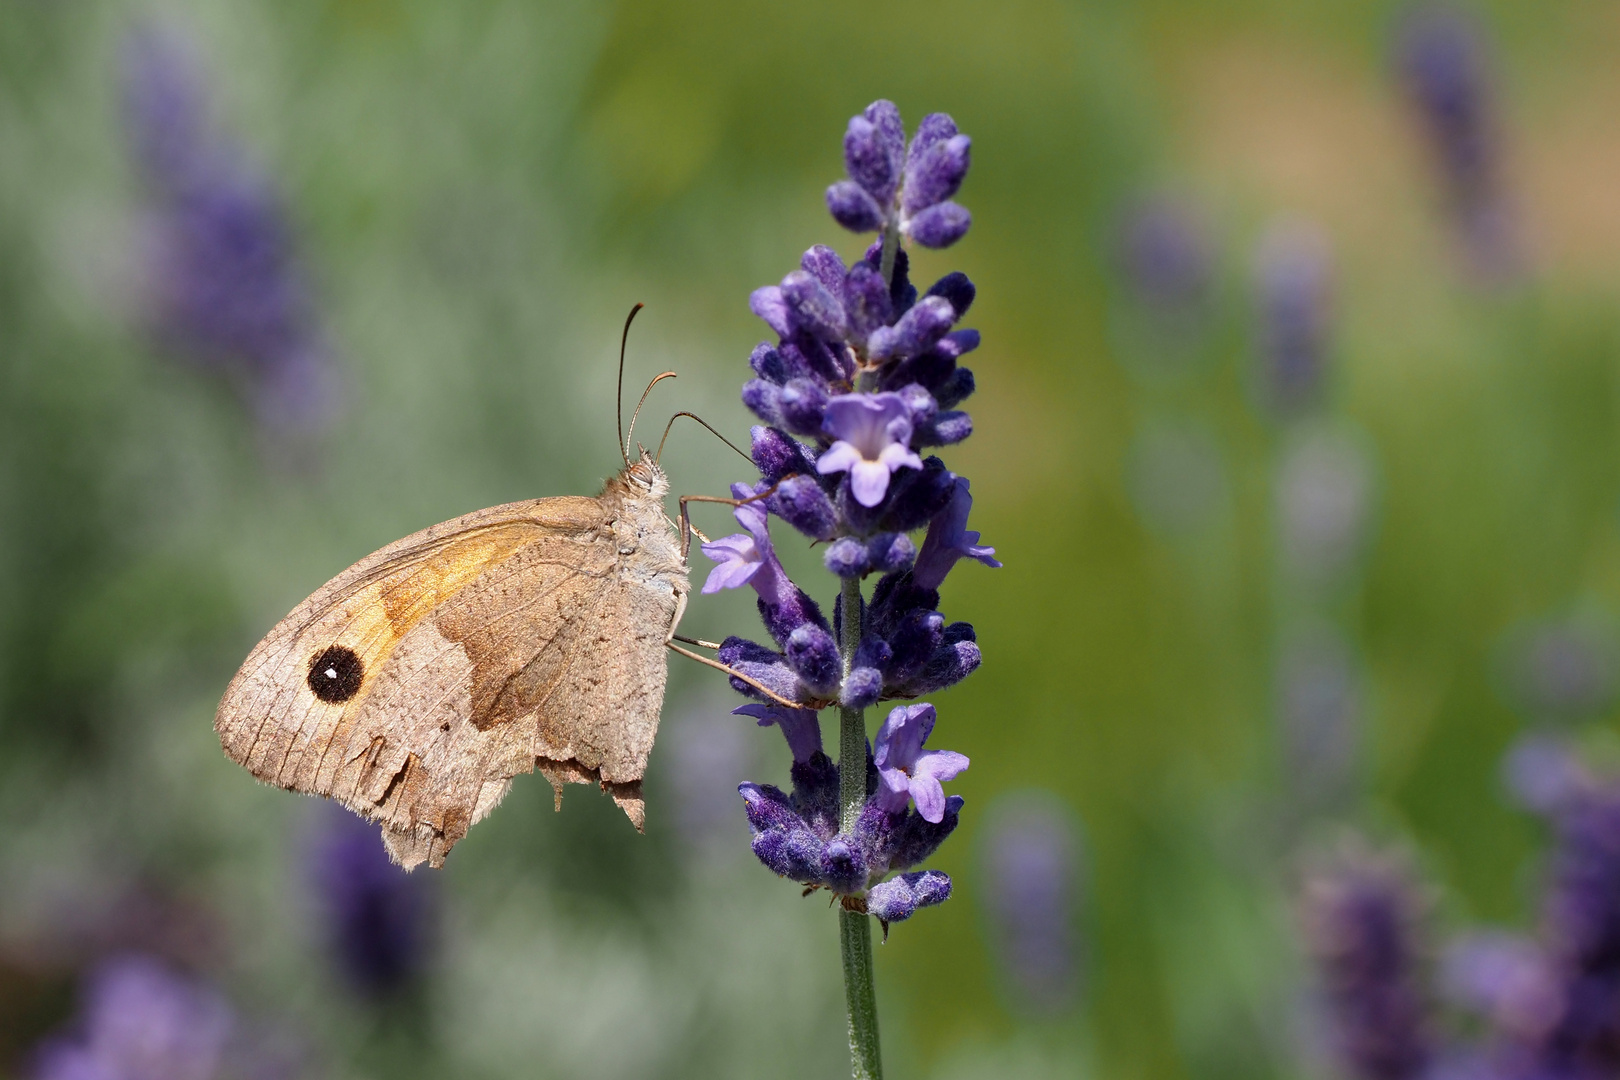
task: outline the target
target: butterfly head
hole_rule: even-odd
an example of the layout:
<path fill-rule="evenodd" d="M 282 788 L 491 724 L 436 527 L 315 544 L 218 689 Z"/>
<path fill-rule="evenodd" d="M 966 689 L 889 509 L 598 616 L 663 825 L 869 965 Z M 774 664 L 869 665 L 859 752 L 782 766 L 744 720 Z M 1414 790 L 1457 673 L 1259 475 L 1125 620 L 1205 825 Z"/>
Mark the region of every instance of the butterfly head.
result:
<path fill-rule="evenodd" d="M 662 498 L 669 490 L 668 479 L 653 456 L 645 447 L 640 447 L 640 457 L 628 465 L 623 472 L 624 479 L 631 490 Z"/>

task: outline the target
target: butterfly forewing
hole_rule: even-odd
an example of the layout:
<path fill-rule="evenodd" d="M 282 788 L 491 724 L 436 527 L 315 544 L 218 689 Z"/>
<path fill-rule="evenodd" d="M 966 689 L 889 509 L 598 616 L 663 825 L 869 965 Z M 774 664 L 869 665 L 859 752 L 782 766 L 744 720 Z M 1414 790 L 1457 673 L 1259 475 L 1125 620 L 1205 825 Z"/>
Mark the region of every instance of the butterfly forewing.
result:
<path fill-rule="evenodd" d="M 663 648 L 686 588 L 684 565 L 656 556 L 656 574 L 645 574 L 647 522 L 655 520 L 667 536 L 651 537 L 658 552 L 674 541 L 667 523 L 611 485 L 600 499 L 566 497 L 510 504 L 449 521 L 381 549 L 331 581 L 286 618 L 257 646 L 225 694 L 215 724 L 228 755 L 267 781 L 294 790 L 331 796 L 382 824 L 390 850 L 404 865 L 441 864 L 446 851 L 503 796 L 511 777 L 541 767 L 550 778 L 602 783 L 640 827 L 640 783 L 656 728 L 665 675 Z"/>

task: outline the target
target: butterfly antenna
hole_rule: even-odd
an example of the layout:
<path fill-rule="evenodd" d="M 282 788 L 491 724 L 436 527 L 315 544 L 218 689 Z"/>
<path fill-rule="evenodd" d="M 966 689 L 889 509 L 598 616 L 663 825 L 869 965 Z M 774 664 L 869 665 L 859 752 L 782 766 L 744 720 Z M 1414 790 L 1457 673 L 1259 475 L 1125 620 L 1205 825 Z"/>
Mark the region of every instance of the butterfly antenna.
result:
<path fill-rule="evenodd" d="M 625 322 L 621 338 L 621 347 L 619 361 L 616 400 L 616 417 L 620 448 L 625 465 L 629 465 L 628 447 L 622 419 L 622 391 L 625 357 L 628 335 L 631 324 L 639 311 L 645 306 L 638 301 L 631 309 Z"/>
<path fill-rule="evenodd" d="M 700 417 L 690 412 L 681 411 L 674 414 L 667 425 L 663 437 L 660 442 L 658 452 L 655 456 L 655 462 L 661 460 L 661 454 L 673 425 L 677 419 L 684 416 L 690 418 L 704 427 L 751 464 L 753 464 L 752 458 Z"/>
<path fill-rule="evenodd" d="M 664 379 L 678 377 L 674 371 L 666 371 L 654 377 L 644 391 L 633 414 L 629 430 L 626 434 L 626 441 L 623 449 L 625 460 L 628 465 L 629 445 L 629 440 L 633 435 L 633 430 L 642 408 L 651 390 L 656 384 Z"/>

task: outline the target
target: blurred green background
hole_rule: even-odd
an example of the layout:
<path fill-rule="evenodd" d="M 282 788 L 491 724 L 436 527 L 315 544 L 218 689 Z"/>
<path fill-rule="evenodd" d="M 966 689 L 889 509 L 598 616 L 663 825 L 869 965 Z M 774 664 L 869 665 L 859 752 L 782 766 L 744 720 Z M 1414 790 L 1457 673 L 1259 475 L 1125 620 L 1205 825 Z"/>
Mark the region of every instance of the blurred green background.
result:
<path fill-rule="evenodd" d="M 839 1076 L 847 1066 L 834 918 L 749 857 L 742 813 L 683 829 L 681 765 L 720 745 L 722 794 L 739 779 L 786 780 L 777 736 L 713 723 L 732 705 L 715 673 L 674 659 L 644 838 L 585 787 L 554 816 L 544 780 L 526 777 L 433 881 L 441 927 L 423 1002 L 377 1008 L 347 991 L 329 961 L 305 864 L 321 806 L 257 784 L 219 753 L 211 713 L 236 664 L 285 611 L 342 567 L 401 535 L 478 507 L 545 494 L 593 492 L 613 469 L 613 360 L 624 310 L 648 303 L 631 341 L 629 384 L 678 369 L 649 405 L 648 442 L 672 408 L 692 409 L 740 442 L 751 420 L 736 399 L 750 348 L 766 333 L 745 302 L 817 242 L 862 250 L 822 209 L 847 118 L 877 96 L 895 99 L 908 121 L 947 110 L 975 142 L 966 240 L 915 260 L 920 282 L 961 268 L 978 283 L 975 436 L 944 456 L 974 483 L 974 522 L 1007 566 L 954 573 L 944 610 L 977 626 L 985 667 L 939 698 L 938 744 L 970 755 L 963 826 L 933 862 L 956 880 L 952 901 L 894 930 L 876 965 L 891 1077 L 1092 1076 L 1113 1080 L 1314 1076 L 1289 900 L 1299 854 L 1349 825 L 1420 848 L 1453 918 L 1524 923 L 1540 835 L 1500 794 L 1500 755 L 1538 715 L 1514 690 L 1516 643 L 1553 619 L 1605 627 L 1620 602 L 1620 127 L 1620 16 L 1598 1 L 1483 3 L 1503 196 L 1523 243 L 1520 269 L 1498 281 L 1469 271 L 1425 133 L 1394 70 L 1398 4 L 1243 3 L 605 4 L 316 0 L 229 4 L 0 1 L 0 873 L 0 1074 L 71 1016 L 81 974 L 109 951 L 140 948 L 207 977 L 324 1076 Z M 142 230 L 151 199 L 133 162 L 120 99 L 121 43 L 154 22 L 190 42 L 217 130 L 279 191 L 336 381 L 329 424 L 314 434 L 267 433 L 230 379 L 178 359 L 142 327 Z M 1032 788 L 1056 793 L 1080 836 L 1079 994 L 1056 1009 L 1029 1009 L 1010 993 L 989 933 L 983 823 L 999 796 Z M 1333 253 L 1327 392 L 1305 418 L 1278 417 L 1257 390 L 1255 247 L 1280 218 L 1313 221 Z M 1163 193 L 1198 211 L 1211 258 L 1208 310 L 1174 341 L 1141 332 L 1117 251 L 1129 208 Z M 1285 566 L 1278 491 L 1291 448 L 1314 435 L 1351 446 L 1362 483 L 1355 552 L 1326 585 L 1300 584 Z M 1279 664 L 1297 635 L 1322 630 L 1348 646 L 1342 761 L 1322 780 L 1291 748 Z M 665 459 L 678 491 L 717 493 L 748 470 L 707 434 L 678 428 Z M 685 632 L 713 638 L 758 628 L 747 597 L 696 598 Z M 1611 696 L 1593 691 L 1585 738 L 1604 746 Z"/>

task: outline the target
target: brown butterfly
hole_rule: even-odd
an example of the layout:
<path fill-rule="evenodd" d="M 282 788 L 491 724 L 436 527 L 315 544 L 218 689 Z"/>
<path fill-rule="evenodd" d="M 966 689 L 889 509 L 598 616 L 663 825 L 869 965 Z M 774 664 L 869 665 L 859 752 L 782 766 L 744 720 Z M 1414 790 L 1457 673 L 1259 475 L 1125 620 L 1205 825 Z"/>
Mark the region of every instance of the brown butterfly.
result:
<path fill-rule="evenodd" d="M 665 645 L 714 667 L 719 664 L 670 644 L 690 592 L 683 539 L 688 527 L 683 498 L 680 532 L 663 510 L 670 483 L 645 448 L 634 462 L 623 439 L 624 468 L 595 498 L 562 496 L 513 503 L 471 513 L 397 541 L 340 573 L 283 619 L 252 651 L 224 694 L 214 724 L 227 755 L 264 781 L 292 790 L 332 797 L 381 827 L 387 850 L 407 870 L 425 861 L 438 868 L 453 845 L 504 797 L 512 777 L 538 769 L 554 785 L 559 808 L 564 782 L 599 784 L 640 830 L 645 819 L 641 785 L 656 733 L 666 678 Z"/>

